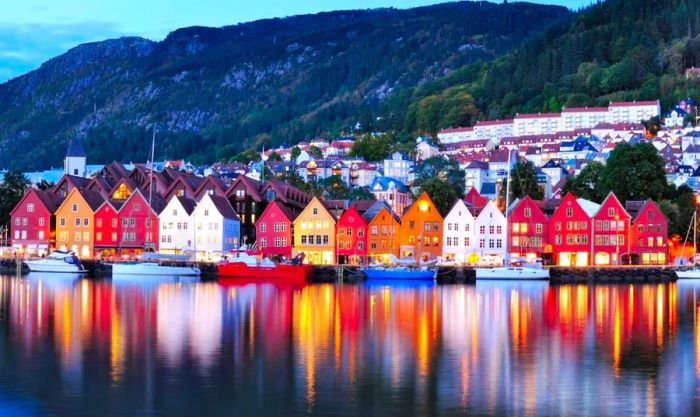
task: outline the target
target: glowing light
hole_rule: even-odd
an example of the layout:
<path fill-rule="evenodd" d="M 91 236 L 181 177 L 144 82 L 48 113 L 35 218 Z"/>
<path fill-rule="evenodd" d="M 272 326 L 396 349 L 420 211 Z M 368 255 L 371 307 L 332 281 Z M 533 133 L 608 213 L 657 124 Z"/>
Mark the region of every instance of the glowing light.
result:
<path fill-rule="evenodd" d="M 621 330 L 621 315 L 620 311 L 619 302 L 615 304 L 614 322 L 613 345 L 613 369 L 616 377 L 619 377 L 620 367 L 622 337 Z"/>

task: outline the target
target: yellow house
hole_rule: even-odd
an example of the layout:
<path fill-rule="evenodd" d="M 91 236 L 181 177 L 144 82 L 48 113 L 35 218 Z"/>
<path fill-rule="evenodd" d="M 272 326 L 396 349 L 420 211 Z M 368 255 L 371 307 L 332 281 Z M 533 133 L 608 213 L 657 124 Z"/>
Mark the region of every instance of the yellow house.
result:
<path fill-rule="evenodd" d="M 312 264 L 324 264 L 326 265 L 335 263 L 335 228 L 336 220 L 319 199 L 315 196 L 294 221 L 294 255 L 304 251 L 305 257 L 305 262 Z"/>
<path fill-rule="evenodd" d="M 105 200 L 99 192 L 73 188 L 69 193 L 63 202 L 56 211 L 56 247 L 60 250 L 73 250 L 80 258 L 88 258 L 94 256 L 94 213 Z"/>

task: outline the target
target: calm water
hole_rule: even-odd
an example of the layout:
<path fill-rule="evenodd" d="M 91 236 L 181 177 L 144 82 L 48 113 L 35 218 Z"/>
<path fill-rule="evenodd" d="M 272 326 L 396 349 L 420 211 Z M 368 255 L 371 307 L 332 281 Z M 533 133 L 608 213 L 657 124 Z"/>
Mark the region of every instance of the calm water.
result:
<path fill-rule="evenodd" d="M 698 415 L 700 406 L 700 282 L 659 285 L 552 286 L 546 283 L 480 284 L 473 286 L 402 285 L 287 285 L 261 282 L 230 285 L 171 281 L 144 283 L 30 276 L 22 278 L 0 277 L 0 415 L 181 415 L 186 416 L 261 415 L 591 415 Z"/>

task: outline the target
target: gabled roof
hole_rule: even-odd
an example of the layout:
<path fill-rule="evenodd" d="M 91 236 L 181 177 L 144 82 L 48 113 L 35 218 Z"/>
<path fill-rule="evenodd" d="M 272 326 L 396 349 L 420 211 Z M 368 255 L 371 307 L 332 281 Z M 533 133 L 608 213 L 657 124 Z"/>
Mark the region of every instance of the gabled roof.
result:
<path fill-rule="evenodd" d="M 478 191 L 474 188 L 471 188 L 467 193 L 463 199 L 467 205 L 467 206 L 471 207 L 475 209 L 480 209 L 484 207 L 488 203 L 489 199 L 480 195 Z"/>
<path fill-rule="evenodd" d="M 487 162 L 474 159 L 470 163 L 465 169 L 471 169 L 488 170 L 489 168 L 489 163 Z"/>
<path fill-rule="evenodd" d="M 364 213 L 368 210 L 375 204 L 376 200 L 358 200 L 350 202 L 349 207 L 352 207 L 360 213 Z"/>
<path fill-rule="evenodd" d="M 284 204 L 292 204 L 303 208 L 310 202 L 312 197 L 307 193 L 296 187 L 279 180 L 267 180 L 263 188 L 260 193 L 262 195 L 267 192 L 268 189 L 273 189 L 276 194 L 276 198 L 279 198 Z"/>
<path fill-rule="evenodd" d="M 409 192 L 408 187 L 400 181 L 396 179 L 391 177 L 378 176 L 377 175 L 370 186 L 370 192 L 379 191 L 388 191 L 392 186 L 392 182 L 394 188 L 399 192 L 405 193 Z"/>
<path fill-rule="evenodd" d="M 79 138 L 73 136 L 69 141 L 65 157 L 86 157 L 87 155 L 85 150 Z"/>
<path fill-rule="evenodd" d="M 45 191 L 34 188 L 29 188 L 22 198 L 15 206 L 10 213 L 12 215 L 16 209 L 20 207 L 22 202 L 28 195 L 32 194 L 36 195 L 36 196 L 49 213 L 54 214 L 56 210 L 61 204 L 61 200 L 59 196 L 48 191 Z"/>
<path fill-rule="evenodd" d="M 618 214 L 622 217 L 631 217 L 627 211 L 625 210 L 625 206 L 621 203 L 614 193 L 611 190 L 606 197 L 600 205 L 601 208 L 607 204 L 610 199 L 613 203 L 622 208 L 623 212 L 624 213 Z M 597 212 L 596 215 L 598 214 Z"/>
<path fill-rule="evenodd" d="M 61 178 L 51 189 L 52 192 L 56 192 L 62 185 L 67 184 L 71 185 L 71 187 L 76 188 L 86 188 L 91 180 L 82 177 L 65 174 Z"/>
<path fill-rule="evenodd" d="M 231 219 L 240 220 L 237 214 L 229 202 L 225 197 L 214 195 L 206 194 L 204 198 L 209 197 L 215 207 L 224 218 Z"/>
<path fill-rule="evenodd" d="M 295 218 L 293 214 L 285 205 L 281 204 L 277 201 L 271 201 L 264 210 L 261 214 L 256 222 L 261 220 L 265 218 L 267 212 L 273 209 L 273 208 L 277 208 L 285 217 L 288 221 L 293 222 Z"/>
<path fill-rule="evenodd" d="M 255 180 L 251 178 L 244 176 L 238 176 L 231 184 L 226 192 L 226 196 L 231 196 L 234 190 L 241 185 L 245 188 L 246 192 L 256 201 L 262 201 L 261 192 L 261 185 L 260 181 Z"/>
<path fill-rule="evenodd" d="M 174 198 L 178 199 L 179 202 L 188 215 L 191 215 L 196 207 L 196 203 L 193 199 L 182 196 L 175 196 Z"/>
<path fill-rule="evenodd" d="M 576 201 L 579 205 L 590 218 L 594 217 L 596 213 L 597 213 L 601 206 L 598 204 L 588 200 L 581 198 L 577 198 Z"/>
<path fill-rule="evenodd" d="M 363 217 L 368 224 L 377 216 L 382 209 L 384 209 L 400 224 L 400 218 L 391 208 L 385 201 L 376 201 L 363 215 Z"/>
<path fill-rule="evenodd" d="M 495 195 L 496 193 L 496 183 L 494 182 L 485 182 L 484 184 L 483 182 L 480 192 L 480 194 L 491 195 Z"/>

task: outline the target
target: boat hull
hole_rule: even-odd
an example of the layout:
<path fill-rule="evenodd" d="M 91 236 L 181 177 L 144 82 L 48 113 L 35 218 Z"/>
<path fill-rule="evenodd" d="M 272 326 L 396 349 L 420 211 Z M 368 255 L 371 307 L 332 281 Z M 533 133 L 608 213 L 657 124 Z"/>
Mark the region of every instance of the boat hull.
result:
<path fill-rule="evenodd" d="M 48 263 L 40 260 L 38 261 L 26 261 L 24 262 L 27 266 L 31 272 L 38 272 L 61 273 L 84 273 L 87 271 L 80 265 L 70 264 L 63 262 L 55 262 Z"/>
<path fill-rule="evenodd" d="M 426 270 L 393 269 L 392 268 L 382 269 L 375 269 L 370 268 L 362 270 L 369 279 L 386 279 L 409 280 L 432 280 L 436 278 L 436 271 Z"/>
<path fill-rule="evenodd" d="M 285 265 L 263 266 L 251 266 L 243 262 L 229 262 L 220 264 L 217 266 L 217 272 L 220 278 L 253 278 L 276 279 L 305 279 L 311 275 L 311 265 Z"/>
<path fill-rule="evenodd" d="M 680 271 L 676 271 L 676 275 L 678 279 L 700 279 L 700 269 L 692 269 L 690 270 Z"/>
<path fill-rule="evenodd" d="M 476 268 L 476 279 L 508 280 L 545 280 L 549 279 L 549 269 L 531 268 L 520 268 L 498 267 L 496 268 Z"/>
<path fill-rule="evenodd" d="M 146 275 L 169 276 L 199 276 L 201 272 L 198 268 L 187 266 L 165 266 L 157 264 L 146 264 L 138 263 L 134 264 L 116 263 L 112 265 L 112 272 L 113 276 L 124 275 Z"/>

